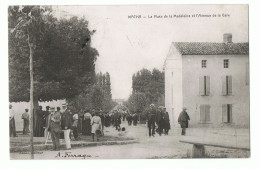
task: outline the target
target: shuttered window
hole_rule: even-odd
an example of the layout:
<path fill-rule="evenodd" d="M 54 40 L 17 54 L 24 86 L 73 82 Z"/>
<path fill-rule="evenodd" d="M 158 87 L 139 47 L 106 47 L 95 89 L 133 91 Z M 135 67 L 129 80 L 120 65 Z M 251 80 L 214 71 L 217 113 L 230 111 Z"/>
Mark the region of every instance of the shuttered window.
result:
<path fill-rule="evenodd" d="M 210 94 L 210 77 L 208 76 L 201 76 L 199 80 L 199 94 L 202 96 L 209 96 Z"/>
<path fill-rule="evenodd" d="M 200 105 L 200 122 L 203 123 L 210 122 L 210 105 Z"/>
<path fill-rule="evenodd" d="M 232 104 L 223 104 L 222 107 L 222 121 L 225 123 L 231 123 L 232 121 Z"/>
<path fill-rule="evenodd" d="M 225 95 L 232 95 L 232 76 L 223 76 L 222 79 L 222 94 Z"/>

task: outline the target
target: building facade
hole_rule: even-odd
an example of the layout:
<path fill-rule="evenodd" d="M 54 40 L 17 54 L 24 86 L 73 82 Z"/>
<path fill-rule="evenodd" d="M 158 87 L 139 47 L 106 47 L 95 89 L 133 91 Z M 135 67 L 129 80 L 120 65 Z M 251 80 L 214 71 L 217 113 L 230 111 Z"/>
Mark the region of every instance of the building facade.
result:
<path fill-rule="evenodd" d="M 223 43 L 193 42 L 182 42 L 172 43 L 171 47 L 165 62 L 165 105 L 170 116 L 171 124 L 174 125 L 178 124 L 178 117 L 183 107 L 186 107 L 191 119 L 189 124 L 192 126 L 203 126 L 207 127 L 230 126 L 249 127 L 249 43 L 232 43 L 232 34 L 224 34 Z"/>

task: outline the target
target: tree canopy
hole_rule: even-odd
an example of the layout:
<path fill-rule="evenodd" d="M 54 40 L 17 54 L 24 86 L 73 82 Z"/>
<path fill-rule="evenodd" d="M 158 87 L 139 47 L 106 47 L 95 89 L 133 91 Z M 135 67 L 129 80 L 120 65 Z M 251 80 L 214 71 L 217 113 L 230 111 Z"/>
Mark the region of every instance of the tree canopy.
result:
<path fill-rule="evenodd" d="M 10 102 L 29 101 L 30 76 L 29 69 L 29 56 L 28 37 L 30 37 L 30 41 L 34 46 L 34 79 L 35 90 L 34 94 L 39 101 L 48 101 L 58 99 L 71 98 L 81 93 L 87 85 L 93 83 L 95 79 L 95 62 L 98 55 L 98 51 L 91 47 L 91 38 L 95 31 L 88 30 L 88 22 L 85 18 L 72 17 L 68 19 L 62 18 L 56 18 L 53 14 L 51 8 L 39 6 L 12 6 L 8 8 L 9 32 L 9 98 Z"/>
<path fill-rule="evenodd" d="M 152 69 L 154 70 L 150 71 L 147 69 L 143 69 L 135 73 L 132 77 L 132 93 L 125 104 L 129 109 L 132 112 L 137 113 L 141 113 L 145 112 L 146 108 L 152 103 L 158 106 L 160 106 L 164 105 L 164 87 L 165 89 L 164 82 L 164 72 L 159 71 L 158 69 Z"/>
<path fill-rule="evenodd" d="M 115 105 L 113 101 L 112 100 L 111 87 L 110 80 L 110 76 L 108 72 L 104 73 L 106 74 L 98 73 L 95 76 L 95 81 L 91 84 L 87 86 L 84 87 L 84 92 L 80 93 L 78 96 L 68 99 L 69 106 L 75 109 L 74 111 L 78 112 L 82 112 L 82 110 L 91 109 L 101 109 L 106 113 L 110 111 Z"/>

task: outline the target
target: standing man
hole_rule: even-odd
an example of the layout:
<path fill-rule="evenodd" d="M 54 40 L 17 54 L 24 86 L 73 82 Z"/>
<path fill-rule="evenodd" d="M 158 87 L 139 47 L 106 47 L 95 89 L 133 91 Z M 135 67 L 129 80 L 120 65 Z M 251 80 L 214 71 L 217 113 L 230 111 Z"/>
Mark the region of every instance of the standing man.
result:
<path fill-rule="evenodd" d="M 14 120 L 15 113 L 13 109 L 12 110 L 12 106 L 10 103 L 9 108 L 9 130 L 10 138 L 11 136 L 16 137 L 16 133 L 15 122 L 15 118 Z"/>
<path fill-rule="evenodd" d="M 156 120 L 157 123 L 159 136 L 160 134 L 160 137 L 163 131 L 163 119 L 162 110 L 163 112 L 162 108 L 163 110 L 162 106 L 160 106 L 158 107 L 157 116 L 157 122 Z"/>
<path fill-rule="evenodd" d="M 44 117 L 44 111 L 42 110 L 42 106 L 39 106 L 37 110 L 36 111 L 36 123 L 34 137 L 44 137 L 44 119 L 43 121 Z"/>
<path fill-rule="evenodd" d="M 66 146 L 66 147 L 69 151 L 71 148 L 70 136 L 70 132 L 72 125 L 72 114 L 70 110 L 71 109 L 67 109 L 67 105 L 65 104 L 63 104 L 62 107 L 64 111 L 65 112 L 61 113 L 61 129 L 63 130 L 64 134 L 64 138 Z"/>
<path fill-rule="evenodd" d="M 155 130 L 156 114 L 156 112 L 155 105 L 153 104 L 151 104 L 147 114 L 147 124 L 149 131 L 149 137 L 153 136 L 154 138 Z"/>
<path fill-rule="evenodd" d="M 78 140 L 78 117 L 79 119 L 77 111 L 73 116 L 73 122 L 72 126 L 73 134 L 75 140 Z"/>
<path fill-rule="evenodd" d="M 168 135 L 168 133 L 170 129 L 170 125 L 169 116 L 168 112 L 167 112 L 165 107 L 163 107 L 163 128 L 165 131 L 165 135 Z"/>
<path fill-rule="evenodd" d="M 129 112 L 127 115 L 127 117 L 128 125 L 131 126 L 132 124 L 132 116 Z"/>
<path fill-rule="evenodd" d="M 119 113 L 118 109 L 115 109 L 114 113 L 115 111 L 114 116 L 114 123 L 117 131 L 118 129 L 119 128 L 120 128 L 121 121 L 121 117 Z"/>
<path fill-rule="evenodd" d="M 190 119 L 188 113 L 186 112 L 187 108 L 184 107 L 182 112 L 180 114 L 178 119 L 178 123 L 180 124 L 182 129 L 182 133 L 180 133 L 184 136 L 186 133 L 186 128 L 188 128 L 188 122 Z"/>
<path fill-rule="evenodd" d="M 50 114 L 50 107 L 48 106 L 46 106 L 46 111 L 44 111 L 43 119 L 44 123 L 44 129 L 45 127 L 44 135 L 45 139 L 47 137 L 48 133 L 49 132 L 47 128 L 49 128 L 46 126 L 49 126 L 48 122 L 49 124 L 48 118 Z"/>
<path fill-rule="evenodd" d="M 21 118 L 22 118 L 24 122 L 23 125 L 23 135 L 25 135 L 29 133 L 29 116 L 28 109 L 25 109 L 25 112 L 23 113 Z"/>
<path fill-rule="evenodd" d="M 51 113 L 48 118 L 49 123 L 47 124 L 49 124 L 48 129 L 50 128 L 51 133 L 51 137 L 53 144 L 53 150 L 55 151 L 59 151 L 60 149 L 60 140 L 59 142 L 60 137 L 61 125 L 60 127 L 61 121 L 61 115 L 59 111 L 56 111 L 55 113 L 55 107 L 51 107 L 50 109 L 50 113 Z"/>
<path fill-rule="evenodd" d="M 136 126 L 137 126 L 138 117 L 136 113 L 135 112 L 132 118 L 133 118 L 133 125 Z"/>

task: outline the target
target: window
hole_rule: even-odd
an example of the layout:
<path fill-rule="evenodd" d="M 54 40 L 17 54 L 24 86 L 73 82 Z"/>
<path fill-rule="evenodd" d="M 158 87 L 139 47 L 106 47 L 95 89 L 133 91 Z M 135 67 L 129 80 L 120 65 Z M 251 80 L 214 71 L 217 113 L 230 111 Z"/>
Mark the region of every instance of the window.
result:
<path fill-rule="evenodd" d="M 202 63 L 201 67 L 202 65 L 202 68 L 206 68 L 207 66 L 207 60 L 202 60 L 201 65 Z"/>
<path fill-rule="evenodd" d="M 246 79 L 246 85 L 249 85 L 249 63 L 246 63 L 246 76 L 245 81 Z"/>
<path fill-rule="evenodd" d="M 224 61 L 224 68 L 229 68 L 229 61 L 230 60 L 226 59 Z"/>
<path fill-rule="evenodd" d="M 222 107 L 222 121 L 225 123 L 231 123 L 232 121 L 232 104 L 223 104 Z"/>
<path fill-rule="evenodd" d="M 226 96 L 228 95 L 232 95 L 232 76 L 223 76 L 222 79 L 222 94 Z"/>
<path fill-rule="evenodd" d="M 210 105 L 200 105 L 200 122 L 203 123 L 210 122 Z"/>
<path fill-rule="evenodd" d="M 201 76 L 199 80 L 199 94 L 202 96 L 209 96 L 210 92 L 210 77 L 208 76 Z"/>

